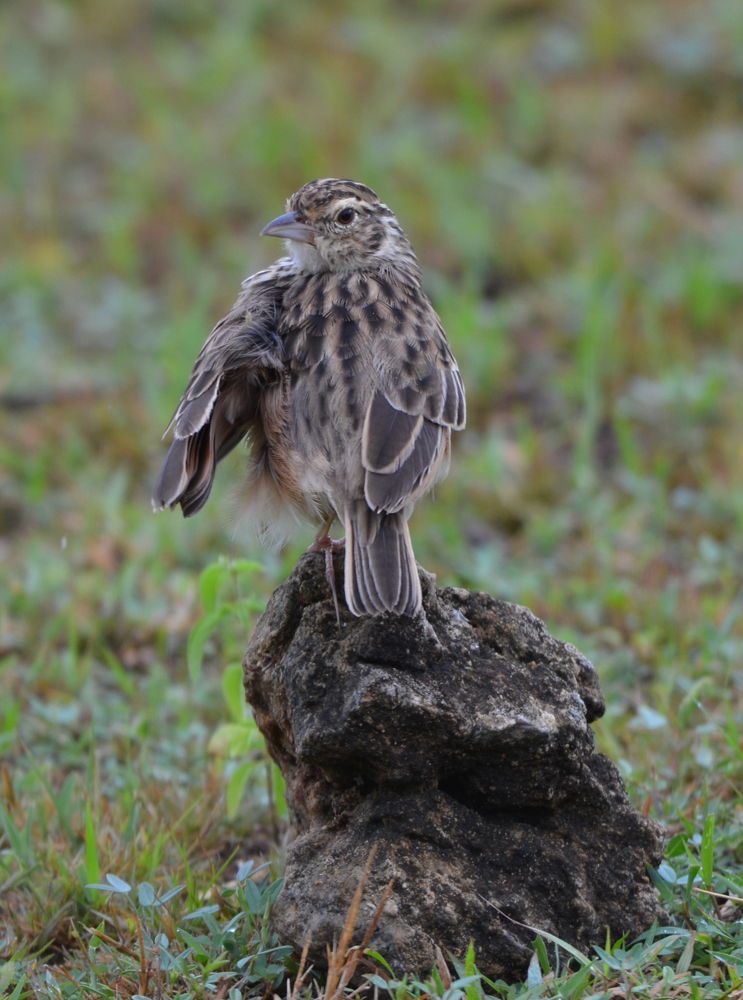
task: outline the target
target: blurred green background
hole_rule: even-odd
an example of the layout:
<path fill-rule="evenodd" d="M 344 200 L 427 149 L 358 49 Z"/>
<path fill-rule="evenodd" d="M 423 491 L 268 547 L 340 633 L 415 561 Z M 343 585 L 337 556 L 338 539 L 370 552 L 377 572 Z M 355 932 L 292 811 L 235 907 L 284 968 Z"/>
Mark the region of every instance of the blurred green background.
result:
<path fill-rule="evenodd" d="M 739 842 L 743 647 L 743 5 L 737 0 L 386 0 L 6 0 L 0 7 L 0 422 L 0 734 L 3 822 L 26 836 L 24 851 L 0 851 L 0 882 L 5 882 L 6 949 L 72 947 L 68 917 L 86 909 L 82 887 L 98 868 L 152 878 L 266 853 L 281 840 L 280 797 L 251 743 L 208 741 L 226 719 L 248 730 L 231 686 L 254 610 L 289 571 L 312 534 L 275 555 L 229 533 L 228 498 L 243 476 L 242 452 L 223 463 L 208 507 L 192 520 L 150 512 L 149 498 L 166 445 L 160 440 L 204 338 L 236 297 L 242 279 L 276 257 L 279 244 L 257 236 L 294 190 L 316 176 L 352 177 L 370 185 L 393 208 L 410 237 L 465 378 L 469 428 L 455 439 L 451 475 L 415 513 L 412 525 L 417 558 L 440 579 L 523 603 L 596 661 L 610 704 L 596 739 L 622 768 L 635 801 L 673 825 L 680 813 L 695 823 L 712 796 L 727 819 L 731 848 Z M 187 669 L 187 636 L 205 610 L 220 611 L 214 632 Z M 223 570 L 200 590 L 199 574 L 221 557 Z M 229 819 L 223 795 L 237 769 Z M 262 573 L 225 560 L 258 559 Z"/>

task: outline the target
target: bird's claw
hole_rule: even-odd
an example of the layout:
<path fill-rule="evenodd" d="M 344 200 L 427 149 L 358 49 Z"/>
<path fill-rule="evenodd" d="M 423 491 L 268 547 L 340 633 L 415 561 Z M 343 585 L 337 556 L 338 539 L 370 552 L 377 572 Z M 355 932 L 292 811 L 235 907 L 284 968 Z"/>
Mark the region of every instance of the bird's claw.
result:
<path fill-rule="evenodd" d="M 333 559 L 334 554 L 341 551 L 345 545 L 345 538 L 335 541 L 330 538 L 328 534 L 320 534 L 308 548 L 308 552 L 323 552 L 325 559 L 325 575 L 330 588 L 334 604 L 337 622 L 339 629 L 341 624 Z"/>

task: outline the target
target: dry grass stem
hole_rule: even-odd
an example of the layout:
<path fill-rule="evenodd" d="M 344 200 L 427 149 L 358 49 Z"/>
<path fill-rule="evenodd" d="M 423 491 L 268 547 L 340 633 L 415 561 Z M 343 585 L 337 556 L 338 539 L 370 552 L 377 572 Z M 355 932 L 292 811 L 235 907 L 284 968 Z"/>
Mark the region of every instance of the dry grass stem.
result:
<path fill-rule="evenodd" d="M 302 953 L 296 979 L 291 994 L 291 1000 L 296 1000 L 299 990 L 303 984 L 303 980 L 305 975 L 305 968 L 309 950 L 311 943 L 311 932 L 307 937 Z M 306 971 L 308 975 L 312 967 Z"/>
<path fill-rule="evenodd" d="M 442 952 L 439 946 L 435 944 L 435 963 L 442 981 L 444 987 L 447 991 L 451 987 L 452 983 L 451 975 Z"/>
<path fill-rule="evenodd" d="M 149 971 L 141 923 L 138 916 L 135 914 L 138 941 L 140 950 L 139 961 L 140 959 L 140 994 L 146 995 L 149 984 Z"/>
<path fill-rule="evenodd" d="M 346 957 L 341 974 L 338 991 L 339 995 L 348 983 L 352 980 L 360 960 L 369 944 L 392 891 L 395 880 L 394 876 L 387 885 L 361 945 L 351 949 Z"/>
<path fill-rule="evenodd" d="M 378 845 L 374 844 L 370 852 L 350 906 L 347 915 L 338 945 L 329 951 L 328 972 L 324 994 L 326 1000 L 334 1000 L 342 991 L 350 980 L 356 968 L 360 956 L 368 942 L 381 914 L 380 908 L 376 911 L 370 930 L 367 934 L 361 947 L 353 949 L 354 955 L 349 955 L 350 946 L 362 899 L 364 887 L 370 871 L 372 862 L 378 850 Z M 382 908 L 386 902 L 392 887 L 391 882 L 383 897 Z"/>
<path fill-rule="evenodd" d="M 723 899 L 738 904 L 743 904 L 743 897 L 731 895 L 710 890 L 709 890 L 697 886 L 693 887 L 693 891 L 707 895 L 715 899 Z"/>

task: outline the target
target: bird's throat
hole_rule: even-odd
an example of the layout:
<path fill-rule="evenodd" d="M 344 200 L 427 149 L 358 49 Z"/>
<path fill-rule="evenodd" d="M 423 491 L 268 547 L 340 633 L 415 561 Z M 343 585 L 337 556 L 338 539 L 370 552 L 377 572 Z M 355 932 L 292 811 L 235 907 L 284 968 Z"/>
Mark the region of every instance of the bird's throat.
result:
<path fill-rule="evenodd" d="M 287 252 L 299 270 L 306 273 L 319 273 L 331 269 L 328 263 L 313 245 L 289 239 L 285 241 Z"/>

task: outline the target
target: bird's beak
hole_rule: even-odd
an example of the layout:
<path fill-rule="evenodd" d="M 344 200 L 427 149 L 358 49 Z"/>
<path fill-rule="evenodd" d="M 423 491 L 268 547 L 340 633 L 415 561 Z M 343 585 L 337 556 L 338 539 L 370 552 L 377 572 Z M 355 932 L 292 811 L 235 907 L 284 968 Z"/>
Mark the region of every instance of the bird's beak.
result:
<path fill-rule="evenodd" d="M 316 237 L 319 233 L 307 224 L 299 221 L 298 212 L 290 212 L 278 217 L 265 226 L 260 235 L 278 237 L 313 244 Z"/>

